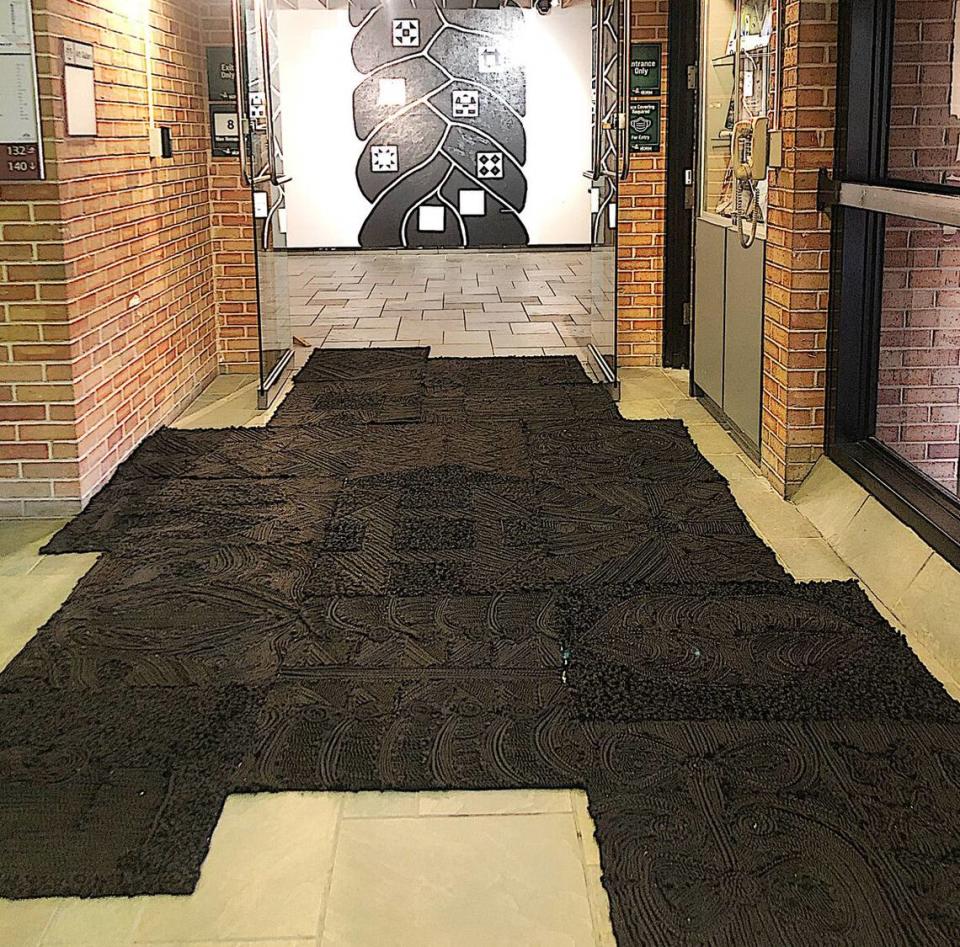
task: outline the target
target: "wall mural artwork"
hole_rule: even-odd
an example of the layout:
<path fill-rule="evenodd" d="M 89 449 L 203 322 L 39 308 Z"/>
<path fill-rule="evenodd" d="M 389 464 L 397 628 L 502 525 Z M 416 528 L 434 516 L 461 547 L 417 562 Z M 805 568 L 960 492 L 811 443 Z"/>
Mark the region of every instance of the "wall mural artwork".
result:
<path fill-rule="evenodd" d="M 526 159 L 526 80 L 523 65 L 517 58 L 524 13 L 516 4 L 502 7 L 494 0 L 494 7 L 407 6 L 350 4 L 350 21 L 357 29 L 352 50 L 354 65 L 365 77 L 355 91 L 353 107 L 356 134 L 364 146 L 356 168 L 359 187 L 372 206 L 358 238 L 361 248 L 443 248 L 528 245 L 529 237 L 520 215 L 526 203 L 527 185 L 523 170 Z"/>

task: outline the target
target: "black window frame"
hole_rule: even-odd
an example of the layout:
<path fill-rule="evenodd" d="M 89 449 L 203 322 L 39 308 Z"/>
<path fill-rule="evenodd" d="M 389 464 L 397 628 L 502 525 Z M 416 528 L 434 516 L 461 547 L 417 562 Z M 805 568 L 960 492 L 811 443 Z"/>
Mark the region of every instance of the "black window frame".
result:
<path fill-rule="evenodd" d="M 875 433 L 878 384 L 885 214 L 841 204 L 833 209 L 826 419 L 826 454 L 953 565 L 960 568 L 960 499 L 947 494 L 940 486 L 877 439 Z M 916 193 L 960 197 L 960 189 L 886 176 L 890 105 L 895 0 L 848 0 L 840 5 L 836 148 L 833 175 L 838 187 L 847 182 Z"/>

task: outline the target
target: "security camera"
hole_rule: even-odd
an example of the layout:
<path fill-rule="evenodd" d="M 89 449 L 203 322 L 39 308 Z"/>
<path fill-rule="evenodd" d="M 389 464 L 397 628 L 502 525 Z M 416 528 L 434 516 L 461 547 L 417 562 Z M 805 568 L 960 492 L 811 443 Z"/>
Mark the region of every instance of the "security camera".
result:
<path fill-rule="evenodd" d="M 553 7 L 553 0 L 535 0 L 535 8 L 539 14 L 546 15 L 550 13 Z"/>

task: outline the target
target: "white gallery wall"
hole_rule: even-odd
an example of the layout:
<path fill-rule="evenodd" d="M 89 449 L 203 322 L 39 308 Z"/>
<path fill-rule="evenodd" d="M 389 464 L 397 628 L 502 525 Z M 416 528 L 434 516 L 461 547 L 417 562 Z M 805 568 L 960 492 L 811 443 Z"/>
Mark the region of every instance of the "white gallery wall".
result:
<path fill-rule="evenodd" d="M 354 247 L 372 205 L 359 190 L 356 169 L 364 144 L 356 137 L 352 95 L 364 77 L 353 65 L 352 46 L 356 32 L 345 9 L 302 9 L 279 11 L 279 54 L 286 172 L 294 179 L 286 186 L 288 243 L 291 248 Z M 588 182 L 582 175 L 590 166 L 591 92 L 591 11 L 588 3 L 554 11 L 545 17 L 527 9 L 513 44 L 513 54 L 524 64 L 527 106 L 523 124 L 526 134 L 527 158 L 523 171 L 527 184 L 527 200 L 520 215 L 532 245 L 587 244 L 590 240 L 590 198 Z"/>

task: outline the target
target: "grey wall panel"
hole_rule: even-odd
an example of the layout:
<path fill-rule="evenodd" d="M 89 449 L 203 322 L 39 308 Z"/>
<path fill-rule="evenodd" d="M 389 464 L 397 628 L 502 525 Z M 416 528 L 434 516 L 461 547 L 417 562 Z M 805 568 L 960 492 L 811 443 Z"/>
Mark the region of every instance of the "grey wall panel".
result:
<path fill-rule="evenodd" d="M 696 384 L 720 406 L 723 400 L 724 352 L 725 262 L 725 228 L 697 219 L 695 226 L 695 271 L 693 329 L 693 377 Z"/>
<path fill-rule="evenodd" d="M 759 447 L 762 391 L 762 345 L 763 283 L 765 242 L 758 240 L 748 249 L 741 248 L 736 231 L 727 231 L 726 282 L 726 313 L 723 398 L 722 406 L 726 415 L 753 443 L 755 447 Z"/>

